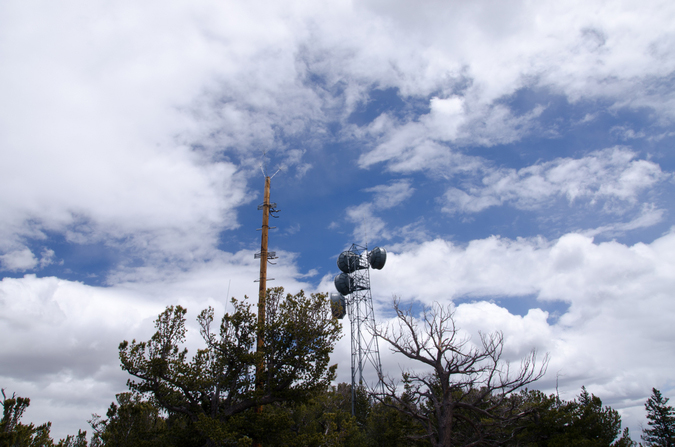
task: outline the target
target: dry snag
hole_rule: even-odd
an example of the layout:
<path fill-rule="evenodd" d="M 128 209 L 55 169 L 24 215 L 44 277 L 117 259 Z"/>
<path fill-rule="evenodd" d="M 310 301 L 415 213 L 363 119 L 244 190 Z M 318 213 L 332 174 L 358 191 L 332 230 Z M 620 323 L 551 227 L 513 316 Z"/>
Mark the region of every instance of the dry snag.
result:
<path fill-rule="evenodd" d="M 514 422 L 525 415 L 517 392 L 544 375 L 548 362 L 548 355 L 543 356 L 541 366 L 537 367 L 537 354 L 534 349 L 523 359 L 517 371 L 512 371 L 506 361 L 502 359 L 504 340 L 502 332 L 480 334 L 480 339 L 474 343 L 467 337 L 462 335 L 456 325 L 452 307 L 436 304 L 424 310 L 420 318 L 414 316 L 411 308 L 401 309 L 400 301 L 396 300 L 394 306 L 397 318 L 393 325 L 385 328 L 375 328 L 376 334 L 388 343 L 393 351 L 422 364 L 422 368 L 403 372 L 402 382 L 390 379 L 385 381 L 385 396 L 378 397 L 383 403 L 393 406 L 420 423 L 426 433 L 423 437 L 428 439 L 434 446 L 448 446 L 455 445 L 470 446 L 499 444 L 512 437 L 517 426 Z"/>

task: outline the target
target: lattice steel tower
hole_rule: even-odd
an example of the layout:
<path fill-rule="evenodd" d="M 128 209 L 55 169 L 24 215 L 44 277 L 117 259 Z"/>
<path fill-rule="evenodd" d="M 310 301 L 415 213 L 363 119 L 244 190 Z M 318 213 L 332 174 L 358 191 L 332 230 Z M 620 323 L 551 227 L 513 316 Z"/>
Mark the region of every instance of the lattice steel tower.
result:
<path fill-rule="evenodd" d="M 382 369 L 377 338 L 373 331 L 375 324 L 374 314 L 370 284 L 370 268 L 381 270 L 386 262 L 386 250 L 376 247 L 369 253 L 366 247 L 352 244 L 349 250 L 342 252 L 338 258 L 337 264 L 342 273 L 336 276 L 334 282 L 339 294 L 331 293 L 331 303 L 334 317 L 343 318 L 346 311 L 349 315 L 351 330 L 351 373 L 352 413 L 355 414 L 355 400 L 357 386 L 363 386 L 364 369 L 369 365 L 373 367 L 378 377 L 378 381 L 375 387 L 376 392 L 383 394 Z"/>

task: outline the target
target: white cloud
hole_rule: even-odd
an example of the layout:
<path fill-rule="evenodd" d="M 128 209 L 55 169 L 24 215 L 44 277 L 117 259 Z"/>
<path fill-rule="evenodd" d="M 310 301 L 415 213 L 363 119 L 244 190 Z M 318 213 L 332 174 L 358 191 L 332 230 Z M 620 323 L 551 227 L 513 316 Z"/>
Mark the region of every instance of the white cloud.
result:
<path fill-rule="evenodd" d="M 353 234 L 355 240 L 364 242 L 381 238 L 386 239 L 392 237 L 390 232 L 386 227 L 386 222 L 375 214 L 378 211 L 386 210 L 400 205 L 412 196 L 415 190 L 411 185 L 411 180 L 398 180 L 385 185 L 378 185 L 364 190 L 375 194 L 371 202 L 365 202 L 359 205 L 347 208 L 346 213 L 347 220 L 356 225 Z"/>
<path fill-rule="evenodd" d="M 53 263 L 54 259 L 55 253 L 52 249 L 44 248 L 46 249 L 43 249 L 41 258 L 39 264 L 40 268 L 43 268 Z"/>
<path fill-rule="evenodd" d="M 0 283 L 0 305 L 2 312 L 0 319 L 0 335 L 5 342 L 0 349 L 0 378 L 6 390 L 31 398 L 31 406 L 24 419 L 38 423 L 53 421 L 53 434 L 59 437 L 74 433 L 80 428 L 86 429 L 86 422 L 94 411 L 105 415 L 105 410 L 115 393 L 124 391 L 125 375 L 118 366 L 116 347 L 123 340 L 133 334 L 147 336 L 152 327 L 152 319 L 164 308 L 160 302 L 150 302 L 129 291 L 96 288 L 54 278 L 36 278 L 33 274 L 19 279 L 4 278 Z"/>
<path fill-rule="evenodd" d="M 346 216 L 349 221 L 355 225 L 353 233 L 354 240 L 364 243 L 369 240 L 388 237 L 384 220 L 374 214 L 374 207 L 372 203 L 366 202 L 357 206 L 349 207 L 346 211 Z"/>
<path fill-rule="evenodd" d="M 38 265 L 38 260 L 34 255 L 30 249 L 26 248 L 22 250 L 13 251 L 3 255 L 0 255 L 0 261 L 4 269 L 12 271 L 20 271 L 32 269 Z"/>
<path fill-rule="evenodd" d="M 616 126 L 610 129 L 610 133 L 614 135 L 618 138 L 622 140 L 628 140 L 640 138 L 644 138 L 646 136 L 643 131 L 635 132 L 635 130 L 629 127 L 625 126 Z"/>
<path fill-rule="evenodd" d="M 180 135 L 192 132 L 199 122 L 179 109 L 192 102 L 214 75 L 216 66 L 229 66 L 219 54 L 217 40 L 208 38 L 208 8 L 194 9 L 177 4 L 169 8 L 159 3 L 142 8 L 129 1 L 101 11 L 95 5 L 71 2 L 80 13 L 72 15 L 70 9 L 42 1 L 41 5 L 12 2 L 3 5 L 3 26 L 0 35 L 0 54 L 8 69 L 1 73 L 0 142 L 4 152 L 0 187 L 13 193 L 3 195 L 0 233 L 5 241 L 40 236 L 43 230 L 64 233 L 77 242 L 103 240 L 170 256 L 202 256 L 213 244 L 219 230 L 237 227 L 235 207 L 248 200 L 245 179 L 238 167 L 229 162 L 215 162 L 192 151 Z"/>
<path fill-rule="evenodd" d="M 148 339 L 153 333 L 153 320 L 169 304 L 180 304 L 188 309 L 188 347 L 191 353 L 201 346 L 195 319 L 199 311 L 209 306 L 215 307 L 218 316 L 230 309 L 229 297 L 243 298 L 246 294 L 256 303 L 258 292 L 259 260 L 253 258 L 254 251 L 246 250 L 232 254 L 224 253 L 207 263 L 194 264 L 192 270 L 145 267 L 126 272 L 117 272 L 112 278 L 116 285 L 108 287 L 95 287 L 52 277 L 37 278 L 34 274 L 20 278 L 4 278 L 0 283 L 0 338 L 5 341 L 0 347 L 0 381 L 6 390 L 31 398 L 31 406 L 23 420 L 40 423 L 52 420 L 54 435 L 58 437 L 76 433 L 78 429 L 87 429 L 86 422 L 94 411 L 103 415 L 115 394 L 126 390 L 127 374 L 120 370 L 117 347 L 122 340 Z M 269 286 L 283 285 L 287 292 L 295 293 L 302 289 L 312 293 L 312 287 L 301 279 L 318 274 L 314 269 L 304 274 L 297 270 L 294 254 L 278 251 L 279 262 L 268 271 L 277 280 L 268 282 Z"/>
<path fill-rule="evenodd" d="M 672 251 L 675 246 L 675 233 L 670 233 L 649 244 L 622 245 L 616 242 L 593 243 L 591 238 L 577 234 L 569 234 L 550 242 L 539 238 L 511 240 L 495 237 L 473 241 L 464 248 L 442 240 L 410 245 L 405 251 L 396 254 L 390 251 L 386 268 L 371 277 L 373 291 L 380 297 L 395 295 L 429 304 L 436 301 L 444 302 L 466 296 L 475 298 L 535 296 L 541 301 L 560 301 L 569 303 L 569 309 L 556 323 L 545 329 L 554 334 L 543 342 L 552 353 L 552 371 L 563 369 L 572 377 L 583 377 L 590 383 L 601 384 L 618 371 L 627 370 L 614 380 L 628 380 L 635 370 L 647 368 L 649 356 L 658 357 L 664 341 L 672 338 L 673 329 L 668 320 L 673 303 L 672 292 L 675 281 Z M 507 320 L 520 317 L 507 315 L 497 306 L 477 303 L 462 305 L 466 312 L 488 312 L 482 322 L 484 330 L 508 329 L 514 325 Z M 662 367 L 654 367 L 642 380 L 642 386 L 648 386 L 647 381 L 657 383 L 666 379 L 668 374 Z M 512 336 L 525 337 L 527 331 L 523 328 Z M 536 319 L 542 325 L 541 313 L 529 317 Z M 613 388 L 612 396 L 621 394 L 622 390 Z M 466 320 L 469 326 L 474 327 L 473 320 Z M 584 375 L 582 368 L 592 372 Z"/>
<path fill-rule="evenodd" d="M 633 81 L 637 86 L 645 79 L 640 76 L 669 74 L 674 66 L 672 61 L 666 61 L 649 49 L 659 41 L 671 42 L 669 21 L 673 13 L 671 5 L 662 1 L 647 2 L 638 6 L 634 4 L 608 5 L 601 2 L 570 2 L 526 4 L 521 2 L 506 3 L 501 8 L 487 7 L 484 2 L 461 7 L 448 5 L 448 15 L 453 10 L 456 21 L 464 20 L 465 26 L 458 29 L 445 28 L 445 33 L 468 34 L 470 43 L 461 46 L 465 52 L 478 50 L 478 56 L 466 59 L 479 61 L 484 69 L 475 71 L 476 76 L 480 76 L 488 83 L 503 87 L 516 84 L 515 77 L 528 74 L 541 77 L 541 82 L 558 86 L 574 97 L 613 94 L 616 84 Z M 493 30 L 482 25 L 487 21 L 493 23 L 498 20 L 506 23 L 497 23 Z M 429 32 L 440 33 L 440 22 L 438 28 L 427 26 Z"/>
<path fill-rule="evenodd" d="M 462 331 L 468 333 L 472 340 L 479 340 L 479 333 L 499 331 L 504 334 L 504 360 L 516 363 L 534 349 L 538 352 L 540 361 L 545 353 L 550 351 L 555 347 L 551 341 L 556 339 L 552 328 L 547 322 L 548 314 L 540 309 L 531 309 L 523 316 L 511 314 L 507 309 L 486 301 L 482 301 L 469 304 L 461 304 L 456 307 L 455 318 Z"/>
<path fill-rule="evenodd" d="M 477 300 L 457 305 L 456 312 L 458 326 L 475 337 L 478 332 L 504 331 L 506 343 L 505 357 L 513 362 L 535 347 L 540 354 L 550 352 L 551 360 L 547 376 L 535 386 L 553 392 L 557 379 L 564 398 L 573 398 L 583 384 L 614 408 L 632 408 L 640 402 L 652 387 L 668 383 L 674 363 L 670 345 L 675 333 L 670 317 L 675 310 L 673 291 L 675 287 L 675 233 L 671 232 L 649 244 L 641 243 L 629 246 L 614 242 L 593 243 L 592 238 L 578 234 L 568 234 L 554 241 L 539 238 L 514 240 L 492 237 L 460 246 L 441 239 L 408 245 L 395 251 L 390 250 L 385 268 L 371 275 L 371 284 L 375 300 L 381 311 L 390 309 L 392 295 L 430 305 L 434 302 L 446 303 L 468 297 Z M 557 320 L 547 320 L 549 313 L 533 308 L 521 316 L 507 311 L 509 299 L 517 303 L 522 296 L 534 296 L 545 306 L 545 302 L 564 302 L 570 306 Z M 633 408 L 630 417 L 624 421 L 635 431 L 644 414 Z M 394 369 L 397 361 L 406 367 L 412 366 L 400 359 L 386 360 Z M 506 308 L 485 301 L 500 297 Z M 322 286 L 331 287 L 327 279 Z"/>
<path fill-rule="evenodd" d="M 636 154 L 628 149 L 616 147 L 592 153 L 579 159 L 561 158 L 519 169 L 498 169 L 488 170 L 481 182 L 462 188 L 449 188 L 445 195 L 447 203 L 443 211 L 452 212 L 478 212 L 493 206 L 498 206 L 506 203 L 522 209 L 540 207 L 560 197 L 565 197 L 570 204 L 584 200 L 592 204 L 604 200 L 604 210 L 618 212 L 636 203 L 638 195 L 643 191 L 670 176 L 662 172 L 659 165 L 651 161 L 635 159 Z"/>
<path fill-rule="evenodd" d="M 452 98 L 445 100 L 432 97 L 430 113 L 417 120 L 400 124 L 392 122 L 385 126 L 386 117 L 371 124 L 368 133 L 378 136 L 375 148 L 359 156 L 359 165 L 363 168 L 367 168 L 378 162 L 386 162 L 389 170 L 395 172 L 411 172 L 425 170 L 446 175 L 458 172 L 465 172 L 479 167 L 482 163 L 481 158 L 464 155 L 448 147 L 446 143 L 450 142 L 459 145 L 480 145 L 489 146 L 508 143 L 519 140 L 533 125 L 534 120 L 542 113 L 544 107 L 536 107 L 533 111 L 521 116 L 514 116 L 508 108 L 502 105 L 480 106 L 478 110 L 469 110 L 465 113 L 459 110 L 464 100 Z"/>
<path fill-rule="evenodd" d="M 652 226 L 662 222 L 664 218 L 665 210 L 657 208 L 653 203 L 644 203 L 639 214 L 628 222 L 608 224 L 591 230 L 584 231 L 583 234 L 592 237 L 601 234 L 610 237 L 621 235 L 628 231 Z"/>
<path fill-rule="evenodd" d="M 387 185 L 380 185 L 366 189 L 366 191 L 375 193 L 373 203 L 376 208 L 382 210 L 388 209 L 396 206 L 400 204 L 405 200 L 411 197 L 414 191 L 409 180 L 399 180 Z"/>
<path fill-rule="evenodd" d="M 659 79 L 673 70 L 668 26 L 671 8 L 668 3 L 649 2 L 636 9 L 628 5 L 610 8 L 600 3 L 531 4 L 510 3 L 503 7 L 435 3 L 411 10 L 401 2 L 383 8 L 379 2 L 348 3 L 336 2 L 320 7 L 299 2 L 283 6 L 206 2 L 173 4 L 118 2 L 113 7 L 71 2 L 81 14 L 71 14 L 69 7 L 13 2 L 4 4 L 0 51 L 6 69 L 0 76 L 1 145 L 5 153 L 0 187 L 16 192 L 2 200 L 2 239 L 17 242 L 23 237 L 39 237 L 42 230 L 66 232 L 76 240 L 108 239 L 169 252 L 169 256 L 203 255 L 213 246 L 216 231 L 237 226 L 235 208 L 248 200 L 245 175 L 262 148 L 280 147 L 282 163 L 297 165 L 300 178 L 309 168 L 298 149 L 282 147 L 277 133 L 306 136 L 308 146 L 318 146 L 326 137 L 326 122 L 346 118 L 370 86 L 398 87 L 402 95 L 433 96 L 429 101 L 430 113 L 416 122 L 392 122 L 374 151 L 360 158 L 362 167 L 391 159 L 390 169 L 403 172 L 436 166 L 451 172 L 474 168 L 480 161 L 451 152 L 441 142 L 469 140 L 478 144 L 515 141 L 527 131 L 545 105 L 519 116 L 496 100 L 532 83 L 565 92 L 571 99 L 602 94 L 643 106 L 632 92 L 649 90 L 646 79 Z M 212 155 L 225 149 L 241 158 L 241 166 L 227 161 L 213 163 Z M 673 95 L 650 95 L 653 108 Z M 187 233 L 196 236 L 178 247 L 174 242 Z M 191 152 L 193 143 L 207 152 Z"/>
<path fill-rule="evenodd" d="M 664 1 L 616 4 L 599 1 L 525 2 L 406 2 L 402 1 L 252 2 L 201 0 L 196 2 L 120 1 L 108 4 L 73 0 L 65 2 L 1 2 L 0 6 L 0 152 L 0 245 L 3 267 L 17 271 L 48 266 L 57 254 L 50 250 L 30 252 L 24 239 L 43 239 L 53 232 L 65 235 L 67 243 L 96 242 L 120 247 L 147 261 L 140 269 L 121 264 L 110 276 L 106 290 L 53 278 L 4 279 L 0 284 L 2 348 L 3 385 L 31 398 L 30 418 L 35 422 L 85 420 L 93 410 L 103 413 L 114 393 L 125 388 L 114 348 L 121 339 L 149 334 L 152 319 L 165 303 L 181 302 L 193 309 L 221 303 L 232 278 L 231 295 L 256 294 L 257 267 L 249 250 L 231 254 L 216 251 L 219 232 L 238 226 L 237 208 L 252 199 L 246 180 L 253 170 L 258 177 L 261 150 L 301 177 L 315 166 L 304 159 L 330 140 L 355 138 L 372 149 L 358 157 L 359 167 L 374 169 L 381 162 L 392 172 L 422 172 L 437 177 L 482 174 L 481 182 L 448 193 L 448 210 L 471 212 L 505 204 L 523 208 L 546 205 L 551 200 L 602 204 L 611 213 L 637 208 L 641 195 L 667 176 L 656 163 L 621 148 L 539 163 L 522 170 L 492 169 L 484 159 L 458 152 L 457 146 L 511 143 L 539 128 L 546 103 L 516 112 L 505 100 L 523 88 L 561 95 L 568 101 L 599 101 L 618 112 L 622 107 L 649 109 L 657 126 L 672 126 L 675 97 L 671 77 L 675 69 L 674 4 Z M 464 303 L 458 312 L 468 330 L 503 328 L 511 346 L 525 347 L 539 339 L 554 355 L 552 368 L 575 389 L 587 378 L 604 398 L 629 399 L 666 380 L 673 368 L 668 341 L 672 339 L 672 233 L 648 244 L 594 243 L 590 237 L 569 233 L 557 240 L 484 238 L 461 247 L 443 240 L 401 244 L 383 271 L 373 276 L 373 289 L 381 298 L 393 293 L 427 302 L 461 296 L 475 297 L 536 295 L 541 300 L 562 300 L 571 306 L 555 325 L 546 322 L 544 311 L 515 316 L 493 303 Z M 360 226 L 357 239 L 392 235 L 376 212 L 404 203 L 414 191 L 410 183 L 402 181 L 372 188 L 373 200 L 348 209 L 348 219 Z M 395 88 L 403 99 L 424 101 L 430 112 L 400 117 L 385 113 L 363 129 L 345 122 L 371 88 Z M 599 227 L 606 234 L 648 226 L 662 219 L 665 212 L 649 204 L 629 223 Z M 305 286 L 288 253 L 290 266 L 273 274 L 289 290 Z M 624 125 L 613 130 L 622 139 L 640 138 L 645 129 Z M 604 111 L 592 109 L 582 121 L 597 121 Z M 659 141 L 671 133 L 659 130 L 647 141 Z M 328 124 L 344 125 L 337 138 Z M 302 150 L 286 140 L 302 140 Z M 81 425 L 61 429 L 73 434 Z"/>
<path fill-rule="evenodd" d="M 386 269 L 376 277 L 378 294 L 382 296 L 398 295 L 405 300 L 414 299 L 427 303 L 461 297 L 518 296 L 537 295 L 539 299 L 568 302 L 576 306 L 594 305 L 619 293 L 626 298 L 656 293 L 651 287 L 664 287 L 663 281 L 671 281 L 667 268 L 672 261 L 666 247 L 675 244 L 675 234 L 670 233 L 649 244 L 639 243 L 630 247 L 614 242 L 593 243 L 593 238 L 576 233 L 570 233 L 552 242 L 540 237 L 514 240 L 494 236 L 474 241 L 463 247 L 441 239 L 420 243 L 401 245 L 398 249 L 400 253 L 389 253 Z M 660 280 L 649 275 L 663 276 Z M 645 288 L 645 284 L 653 285 Z"/>
<path fill-rule="evenodd" d="M 442 146 L 430 150 L 436 143 L 445 142 L 455 145 L 493 145 L 517 141 L 534 129 L 544 131 L 556 129 L 540 129 L 537 119 L 549 104 L 535 104 L 531 110 L 516 112 L 500 101 L 523 88 L 533 88 L 563 95 L 570 101 L 600 99 L 614 105 L 614 110 L 624 107 L 640 108 L 647 107 L 656 111 L 661 123 L 672 123 L 675 97 L 669 76 L 675 68 L 671 54 L 675 45 L 670 24 L 675 12 L 668 2 L 652 1 L 637 6 L 628 4 L 608 6 L 600 2 L 576 2 L 541 3 L 505 2 L 498 6 L 491 2 L 430 2 L 421 7 L 412 8 L 402 2 L 368 1 L 365 8 L 386 19 L 386 27 L 403 30 L 397 39 L 391 33 L 389 46 L 380 45 L 382 59 L 388 58 L 396 68 L 397 78 L 378 76 L 386 85 L 398 87 L 403 95 L 433 96 L 429 101 L 430 112 L 420 118 L 391 125 L 386 134 L 376 137 L 371 151 L 362 155 L 359 162 L 364 167 L 380 162 L 388 162 L 388 168 L 395 171 L 431 169 L 437 165 Z M 639 138 L 643 133 L 625 128 L 619 135 L 623 138 Z"/>

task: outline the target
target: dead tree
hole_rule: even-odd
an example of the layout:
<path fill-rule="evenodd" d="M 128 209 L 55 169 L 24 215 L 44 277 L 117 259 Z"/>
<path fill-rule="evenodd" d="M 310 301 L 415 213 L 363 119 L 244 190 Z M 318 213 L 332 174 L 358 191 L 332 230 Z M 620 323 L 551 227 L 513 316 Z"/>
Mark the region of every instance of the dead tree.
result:
<path fill-rule="evenodd" d="M 388 378 L 385 382 L 385 396 L 375 396 L 383 403 L 394 407 L 415 420 L 423 426 L 426 432 L 424 436 L 435 446 L 446 446 L 458 445 L 467 446 L 500 445 L 507 443 L 517 429 L 517 421 L 528 413 L 518 391 L 544 375 L 548 362 L 548 354 L 544 356 L 541 367 L 536 366 L 537 355 L 534 349 L 522 360 L 518 371 L 511 371 L 508 362 L 502 360 L 504 339 L 502 333 L 480 334 L 480 338 L 475 344 L 467 337 L 460 334 L 455 322 L 452 307 L 437 304 L 424 309 L 421 318 L 414 317 L 411 309 L 402 309 L 397 299 L 394 304 L 397 317 L 396 322 L 388 327 L 374 328 L 377 335 L 390 344 L 392 351 L 418 362 L 415 368 L 404 372 L 402 383 Z"/>

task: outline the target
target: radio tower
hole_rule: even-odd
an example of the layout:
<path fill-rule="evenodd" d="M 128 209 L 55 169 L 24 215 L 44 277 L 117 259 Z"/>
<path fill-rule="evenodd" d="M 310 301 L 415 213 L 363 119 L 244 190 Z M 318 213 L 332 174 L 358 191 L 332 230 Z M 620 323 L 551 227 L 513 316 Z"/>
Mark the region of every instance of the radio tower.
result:
<path fill-rule="evenodd" d="M 351 374 L 352 414 L 355 414 L 355 399 L 357 386 L 363 386 L 364 369 L 369 365 L 376 371 L 378 382 L 375 388 L 380 394 L 384 394 L 382 370 L 377 337 L 373 332 L 375 323 L 370 284 L 370 268 L 381 270 L 386 262 L 386 250 L 376 247 L 369 253 L 366 247 L 353 244 L 349 250 L 342 252 L 338 258 L 337 264 L 342 273 L 336 276 L 334 280 L 335 286 L 339 293 L 331 295 L 331 303 L 334 317 L 342 319 L 346 310 L 349 315 L 351 330 Z"/>

